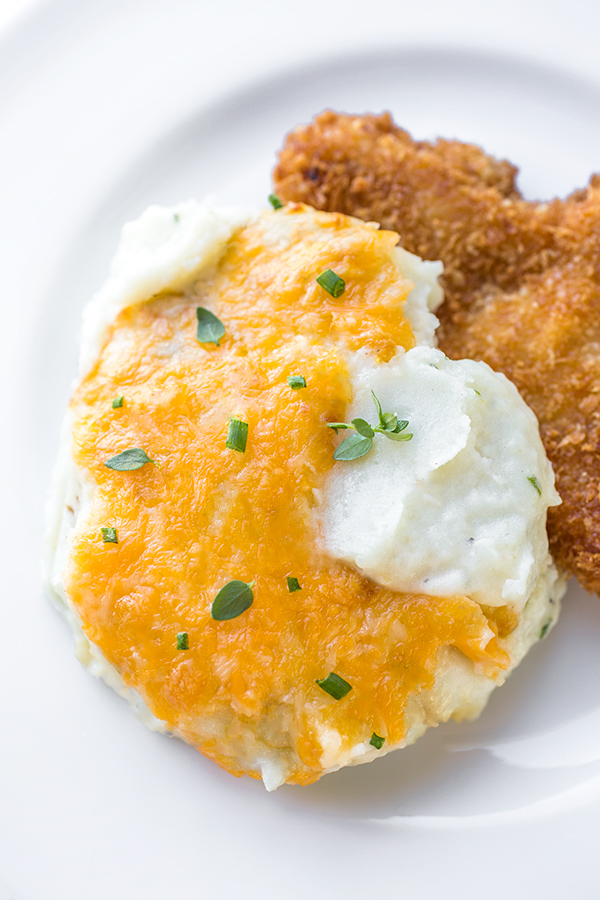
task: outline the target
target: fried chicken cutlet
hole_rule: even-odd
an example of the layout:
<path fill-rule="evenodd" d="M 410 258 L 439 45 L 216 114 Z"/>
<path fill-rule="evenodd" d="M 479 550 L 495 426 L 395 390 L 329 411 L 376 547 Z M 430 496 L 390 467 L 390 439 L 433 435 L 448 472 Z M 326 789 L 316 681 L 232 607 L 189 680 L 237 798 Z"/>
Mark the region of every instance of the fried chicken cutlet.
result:
<path fill-rule="evenodd" d="M 287 138 L 274 173 L 275 191 L 283 201 L 300 201 L 324 210 L 341 212 L 377 223 L 400 234 L 402 246 L 424 258 L 443 260 L 445 301 L 440 310 L 439 346 L 449 357 L 481 359 L 510 378 L 539 418 L 541 435 L 554 468 L 563 505 L 548 511 L 550 546 L 558 565 L 576 576 L 586 589 L 600 593 L 600 175 L 593 175 L 587 188 L 548 203 L 525 201 L 515 185 L 517 169 L 508 162 L 494 160 L 477 147 L 456 141 L 414 141 L 407 132 L 395 126 L 389 114 L 354 116 L 325 112 L 310 124 L 295 129 Z"/>

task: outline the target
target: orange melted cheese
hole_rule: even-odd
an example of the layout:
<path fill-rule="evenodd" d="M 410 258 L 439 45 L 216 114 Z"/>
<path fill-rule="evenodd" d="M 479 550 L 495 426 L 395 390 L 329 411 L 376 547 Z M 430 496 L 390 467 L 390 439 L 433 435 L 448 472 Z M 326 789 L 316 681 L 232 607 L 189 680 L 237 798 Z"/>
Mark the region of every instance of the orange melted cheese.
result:
<path fill-rule="evenodd" d="M 139 691 L 154 714 L 231 772 L 258 775 L 252 759 L 276 750 L 286 761 L 289 782 L 310 783 L 322 775 L 322 734 L 329 729 L 339 732 L 341 753 L 369 739 L 374 730 L 395 745 L 404 739 L 407 698 L 432 686 L 440 647 L 455 646 L 492 676 L 508 664 L 479 605 L 465 597 L 443 599 L 399 594 L 382 588 L 321 552 L 312 514 L 330 467 L 338 439 L 325 423 L 343 419 L 351 391 L 344 353 L 364 346 L 385 362 L 398 347 L 414 347 L 413 333 L 401 310 L 412 283 L 401 278 L 390 254 L 398 237 L 338 215 L 318 214 L 294 206 L 279 213 L 281 236 L 259 221 L 244 228 L 230 242 L 216 273 L 181 295 L 160 296 L 122 312 L 114 323 L 103 353 L 72 399 L 74 460 L 94 486 L 87 514 L 78 521 L 65 580 L 66 591 L 81 617 L 85 631 L 127 683 Z M 238 618 L 223 622 L 211 619 L 211 604 L 218 590 L 231 579 L 255 580 L 253 606 Z M 220 346 L 197 343 L 195 310 L 198 305 L 210 307 L 226 326 Z M 112 471 L 103 465 L 110 456 L 131 447 L 142 447 L 155 462 L 133 472 Z M 238 415 L 250 424 L 246 453 L 225 449 L 228 421 Z M 338 702 L 315 684 L 333 670 L 349 682 L 353 690 Z M 346 293 L 334 300 L 314 280 L 327 267 L 346 279 Z M 99 531 L 104 526 L 117 527 L 119 544 L 104 544 Z M 286 382 L 289 375 L 305 375 L 307 388 L 293 391 Z M 189 650 L 176 650 L 176 633 L 189 634 Z M 289 593 L 286 576 L 298 577 L 302 590 Z M 111 399 L 124 394 L 124 407 L 112 410 Z"/>

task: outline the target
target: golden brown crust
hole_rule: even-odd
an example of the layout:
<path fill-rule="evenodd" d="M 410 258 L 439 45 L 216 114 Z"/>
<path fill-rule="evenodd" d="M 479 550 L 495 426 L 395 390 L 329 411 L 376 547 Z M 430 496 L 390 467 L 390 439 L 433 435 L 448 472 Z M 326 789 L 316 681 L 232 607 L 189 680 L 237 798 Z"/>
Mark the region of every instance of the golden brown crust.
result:
<path fill-rule="evenodd" d="M 390 116 L 345 116 L 327 112 L 289 134 L 274 174 L 275 190 L 284 201 L 300 200 L 322 209 L 341 212 L 377 222 L 400 233 L 403 246 L 427 259 L 443 259 L 446 300 L 440 312 L 440 346 L 450 357 L 483 359 L 512 379 L 539 418 L 542 437 L 554 467 L 563 505 L 549 512 L 549 530 L 552 550 L 560 567 L 574 573 L 586 588 L 600 593 L 600 176 L 593 176 L 587 189 L 577 191 L 564 201 L 537 204 L 523 200 L 515 185 L 516 168 L 485 155 L 480 148 L 455 141 L 417 142 L 393 124 Z"/>

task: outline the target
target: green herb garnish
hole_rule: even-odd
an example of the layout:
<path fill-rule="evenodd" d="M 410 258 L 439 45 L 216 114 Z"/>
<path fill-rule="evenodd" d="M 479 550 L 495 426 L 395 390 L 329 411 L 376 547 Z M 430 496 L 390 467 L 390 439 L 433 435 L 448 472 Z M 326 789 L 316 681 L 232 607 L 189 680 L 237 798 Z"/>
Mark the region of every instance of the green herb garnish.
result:
<path fill-rule="evenodd" d="M 282 209 L 284 205 L 281 201 L 276 194 L 273 193 L 269 195 L 268 199 L 270 203 L 274 210 Z"/>
<path fill-rule="evenodd" d="M 178 213 L 174 213 L 173 216 L 174 221 L 175 223 L 179 223 L 180 219 L 180 215 Z"/>
<path fill-rule="evenodd" d="M 334 459 L 338 461 L 350 461 L 360 458 L 368 453 L 372 447 L 373 442 L 371 438 L 365 437 L 358 434 L 353 434 L 344 440 L 336 449 L 334 453 Z"/>
<path fill-rule="evenodd" d="M 197 329 L 197 338 L 200 343 L 213 343 L 218 347 L 220 339 L 225 335 L 225 328 L 223 324 L 215 315 L 205 308 L 198 307 L 196 313 L 198 322 Z"/>
<path fill-rule="evenodd" d="M 123 405 L 124 397 L 122 396 L 118 396 L 120 397 L 115 397 L 112 401 L 112 408 L 114 409 L 121 408 Z"/>
<path fill-rule="evenodd" d="M 109 468 L 118 471 L 129 471 L 136 470 L 142 467 L 147 463 L 155 461 L 148 457 L 145 451 L 140 448 L 130 448 L 116 455 L 105 461 L 104 465 Z"/>
<path fill-rule="evenodd" d="M 287 581 L 288 589 L 290 593 L 301 590 L 301 587 L 297 578 L 288 576 Z"/>
<path fill-rule="evenodd" d="M 540 483 L 538 479 L 535 475 L 531 475 L 533 476 L 528 476 L 528 480 L 534 487 L 540 496 L 542 495 L 542 489 Z"/>
<path fill-rule="evenodd" d="M 238 451 L 242 453 L 245 452 L 248 434 L 248 423 L 236 417 L 230 419 L 226 443 L 226 448 Z"/>
<path fill-rule="evenodd" d="M 189 640 L 188 633 L 184 632 L 176 634 L 176 645 L 178 650 L 189 650 Z"/>
<path fill-rule="evenodd" d="M 345 281 L 339 276 L 331 270 L 327 269 L 320 275 L 316 279 L 317 283 L 333 297 L 337 299 L 344 293 L 345 287 Z"/>
<path fill-rule="evenodd" d="M 104 543 L 113 543 L 118 544 L 118 533 L 116 528 L 110 527 L 102 527 L 101 530 L 102 539 Z"/>
<path fill-rule="evenodd" d="M 369 742 L 369 744 L 376 748 L 378 750 L 382 749 L 385 742 L 385 738 L 380 736 L 373 732 Z"/>
<path fill-rule="evenodd" d="M 375 433 L 381 433 L 389 439 L 396 441 L 407 441 L 413 438 L 413 434 L 404 432 L 410 422 L 406 420 L 398 420 L 397 415 L 389 412 L 384 413 L 380 403 L 373 391 L 371 391 L 378 414 L 379 424 L 371 426 L 364 419 L 358 418 L 353 419 L 351 423 L 334 422 L 327 425 L 337 433 L 341 429 L 352 429 L 356 433 L 346 438 L 337 448 L 334 454 L 334 459 L 347 461 L 357 459 L 367 454 L 372 447 Z"/>
<path fill-rule="evenodd" d="M 302 388 L 306 388 L 306 381 L 304 376 L 289 376 L 287 379 L 288 384 L 292 390 L 297 390 Z"/>
<path fill-rule="evenodd" d="M 215 597 L 211 609 L 212 618 L 218 621 L 224 621 L 236 618 L 251 606 L 253 602 L 253 593 L 252 589 L 255 583 L 253 580 L 249 584 L 239 580 L 232 580 L 222 587 Z"/>
<path fill-rule="evenodd" d="M 346 681 L 334 672 L 332 672 L 324 679 L 317 679 L 316 682 L 324 691 L 331 695 L 334 699 L 339 700 L 348 694 L 352 690 L 352 686 Z"/>
<path fill-rule="evenodd" d="M 539 640 L 543 639 L 546 635 L 552 623 L 552 620 L 548 620 L 542 627 L 539 636 Z"/>

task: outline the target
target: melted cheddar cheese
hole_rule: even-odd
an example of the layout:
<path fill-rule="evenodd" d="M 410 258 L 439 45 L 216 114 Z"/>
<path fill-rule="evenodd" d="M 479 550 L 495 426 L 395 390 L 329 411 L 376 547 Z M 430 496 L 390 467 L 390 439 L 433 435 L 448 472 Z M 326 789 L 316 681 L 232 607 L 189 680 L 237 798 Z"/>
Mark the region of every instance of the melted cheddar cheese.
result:
<path fill-rule="evenodd" d="M 72 400 L 74 460 L 90 485 L 89 504 L 74 533 L 64 586 L 88 636 L 161 720 L 231 772 L 260 776 L 259 760 L 278 754 L 290 783 L 314 782 L 326 769 L 324 744 L 334 735 L 341 756 L 376 733 L 386 738 L 388 746 L 401 744 L 406 734 L 405 710 L 410 696 L 432 687 L 440 647 L 455 647 L 492 677 L 510 662 L 497 643 L 498 625 L 467 597 L 434 598 L 388 591 L 324 554 L 316 523 L 321 489 L 333 462 L 337 438 L 326 422 L 343 420 L 351 394 L 346 354 L 364 347 L 382 362 L 416 342 L 401 309 L 412 284 L 401 277 L 391 254 L 398 237 L 339 215 L 305 214 L 301 206 L 278 212 L 282 229 L 266 231 L 261 219 L 236 232 L 216 270 L 181 294 L 163 294 L 119 313 L 96 365 L 78 387 Z M 210 607 L 219 589 L 231 579 L 255 580 L 253 605 L 235 620 L 214 621 Z M 196 307 L 210 308 L 227 329 L 218 347 L 196 339 Z M 136 471 L 116 472 L 103 465 L 108 458 L 130 447 L 142 447 L 153 461 Z M 250 425 L 245 453 L 225 448 L 229 420 L 236 415 Z M 315 683 L 334 671 L 353 686 L 345 698 L 336 701 Z M 314 281 L 328 267 L 344 278 L 347 290 L 335 300 Z M 118 544 L 102 542 L 101 527 L 118 529 Z M 292 391 L 286 377 L 303 374 L 307 387 Z M 190 649 L 177 650 L 176 634 L 187 631 Z M 289 593 L 286 577 L 297 577 L 302 590 Z M 122 395 L 123 407 L 112 409 L 111 398 Z"/>

